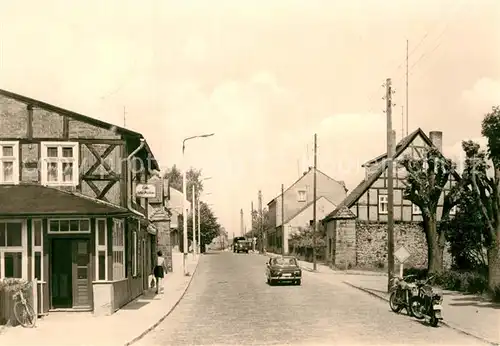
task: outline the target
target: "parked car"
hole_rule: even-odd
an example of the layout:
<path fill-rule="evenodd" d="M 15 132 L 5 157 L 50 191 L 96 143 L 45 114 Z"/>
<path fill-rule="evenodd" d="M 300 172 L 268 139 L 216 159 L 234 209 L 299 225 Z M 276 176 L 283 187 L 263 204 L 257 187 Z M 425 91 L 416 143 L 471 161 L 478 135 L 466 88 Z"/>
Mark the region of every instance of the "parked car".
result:
<path fill-rule="evenodd" d="M 296 258 L 292 256 L 280 256 L 278 257 L 270 258 L 266 265 L 266 271 L 267 283 L 271 285 L 281 282 L 290 282 L 296 285 L 301 285 L 302 277 L 302 271 L 300 267 Z"/>

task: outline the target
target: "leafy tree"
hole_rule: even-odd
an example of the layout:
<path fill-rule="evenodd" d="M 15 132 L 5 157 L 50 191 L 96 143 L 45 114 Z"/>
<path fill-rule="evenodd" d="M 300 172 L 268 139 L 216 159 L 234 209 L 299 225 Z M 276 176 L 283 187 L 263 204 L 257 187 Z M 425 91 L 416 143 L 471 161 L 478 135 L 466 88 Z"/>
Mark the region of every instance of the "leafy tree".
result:
<path fill-rule="evenodd" d="M 191 167 L 190 169 L 186 171 L 186 177 L 187 185 L 186 183 L 187 200 L 191 202 L 192 200 L 192 189 L 194 185 L 196 189 L 196 198 L 200 195 L 203 190 L 203 184 L 201 179 L 202 171 Z M 166 173 L 164 174 L 164 178 L 168 179 L 171 187 L 178 190 L 182 192 L 183 186 L 183 181 L 182 172 L 175 164 L 171 168 L 167 169 Z"/>
<path fill-rule="evenodd" d="M 221 227 L 216 217 L 212 211 L 209 207 L 205 202 L 201 201 L 200 204 L 200 227 L 201 245 L 207 245 L 211 243 L 213 239 L 221 234 Z M 191 243 L 193 232 L 193 224 L 192 215 L 188 215 L 188 222 L 187 226 L 188 230 L 188 239 Z M 198 235 L 198 225 L 197 214 L 195 219 L 196 225 L 195 232 L 196 230 L 196 240 Z"/>
<path fill-rule="evenodd" d="M 461 195 L 457 208 L 456 215 L 452 218 L 439 225 L 445 230 L 446 239 L 450 245 L 450 250 L 453 260 L 453 265 L 455 269 L 472 271 L 480 269 L 481 271 L 487 268 L 487 260 L 484 253 L 485 242 L 484 233 L 486 226 L 479 207 L 472 192 L 468 187 L 471 183 L 467 183 Z M 464 175 L 462 179 L 467 179 Z"/>
<path fill-rule="evenodd" d="M 404 198 L 409 200 L 420 208 L 423 220 L 423 229 L 427 240 L 428 256 L 428 273 L 441 273 L 443 270 L 443 255 L 445 244 L 445 233 L 444 228 L 438 227 L 437 206 L 446 185 L 455 169 L 455 165 L 451 160 L 444 158 L 439 150 L 434 147 L 427 147 L 420 155 L 410 156 L 408 155 L 401 160 L 399 164 L 403 166 L 407 172 L 407 176 L 405 180 Z M 458 203 L 461 189 L 459 184 L 455 184 L 451 190 L 444 195 L 444 202 L 441 220 L 445 222 L 449 219 L 451 209 Z"/>
<path fill-rule="evenodd" d="M 489 167 L 485 158 L 485 153 L 479 150 L 479 145 L 474 143 L 469 143 L 465 149 L 469 150 L 468 157 L 472 161 L 469 172 L 476 198 L 486 225 L 485 239 L 487 244 L 488 264 L 489 288 L 493 291 L 500 289 L 500 183 L 500 106 L 494 106 L 491 112 L 485 115 L 482 124 L 482 135 L 487 138 L 488 158 L 492 161 L 493 167 L 493 177 L 489 177 L 487 171 Z"/>
<path fill-rule="evenodd" d="M 312 226 L 308 227 L 302 227 L 298 229 L 298 232 L 293 233 L 290 237 L 289 244 L 297 248 L 313 249 L 313 240 L 314 230 Z M 326 230 L 324 226 L 320 223 L 318 226 L 318 230 L 316 234 L 316 240 L 315 238 L 316 248 L 316 252 L 319 253 L 326 245 Z"/>

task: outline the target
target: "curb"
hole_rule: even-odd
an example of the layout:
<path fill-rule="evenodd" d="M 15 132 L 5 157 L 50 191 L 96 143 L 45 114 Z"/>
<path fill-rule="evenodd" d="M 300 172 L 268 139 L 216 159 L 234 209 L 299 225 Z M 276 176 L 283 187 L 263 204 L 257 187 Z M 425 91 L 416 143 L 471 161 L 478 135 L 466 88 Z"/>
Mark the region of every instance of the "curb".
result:
<path fill-rule="evenodd" d="M 499 343 L 495 342 L 479 336 L 475 335 L 460 328 L 449 324 L 449 323 L 442 321 L 441 323 L 445 326 L 449 328 L 459 332 L 465 335 L 469 336 L 486 343 L 496 346 L 500 345 Z M 375 297 L 388 303 L 389 299 L 384 297 L 369 290 L 352 284 L 346 281 L 343 281 L 343 283 L 351 287 L 359 290 Z"/>
<path fill-rule="evenodd" d="M 158 321 L 148 328 L 141 333 L 141 334 L 130 341 L 124 344 L 124 346 L 128 346 L 133 344 L 140 340 L 159 325 L 160 324 L 169 316 L 178 305 L 182 299 L 185 295 L 190 286 L 191 282 L 192 282 L 197 270 L 199 263 L 200 259 L 199 257 L 197 261 L 192 273 L 191 272 L 190 278 L 181 295 L 172 307 L 168 310 L 166 314 L 159 319 Z"/>

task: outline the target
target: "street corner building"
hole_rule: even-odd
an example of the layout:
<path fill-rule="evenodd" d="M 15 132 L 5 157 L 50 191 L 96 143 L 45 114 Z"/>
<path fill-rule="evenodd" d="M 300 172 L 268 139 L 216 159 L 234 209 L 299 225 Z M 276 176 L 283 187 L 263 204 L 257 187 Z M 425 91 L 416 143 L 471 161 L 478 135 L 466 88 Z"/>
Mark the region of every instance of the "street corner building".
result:
<path fill-rule="evenodd" d="M 266 239 L 265 243 L 267 251 L 284 254 L 296 252 L 294 247 L 290 242 L 291 237 L 301 229 L 308 228 L 313 220 L 314 209 L 314 168 L 311 167 L 281 194 L 273 199 L 268 203 L 269 217 L 269 229 L 267 229 L 265 235 Z M 347 191 L 344 181 L 340 181 L 333 179 L 316 168 L 317 189 L 316 202 L 316 210 L 317 220 L 320 220 L 333 211 L 336 207 L 346 197 Z"/>
<path fill-rule="evenodd" d="M 387 260 L 388 185 L 387 162 L 387 152 L 367 162 L 362 166 L 365 170 L 365 177 L 330 214 L 325 217 L 322 222 L 326 229 L 326 259 L 329 264 L 343 268 L 347 268 L 357 266 L 376 267 L 384 266 Z M 423 220 L 420 208 L 404 198 L 403 194 L 407 172 L 401 165 L 394 164 L 394 216 L 395 224 L 394 228 L 395 250 L 402 246 L 409 250 L 411 256 L 405 264 L 414 267 L 427 267 L 427 243 L 421 224 Z M 431 131 L 428 136 L 419 128 L 399 141 L 393 159 L 396 163 L 408 155 L 414 158 L 422 157 L 423 152 L 426 148 L 433 147 L 442 152 L 442 131 Z M 454 171 L 445 187 L 438 204 L 437 210 L 438 222 L 441 217 L 445 195 L 461 177 Z M 448 251 L 444 252 L 444 259 L 446 267 L 451 264 L 451 257 Z M 449 214 L 455 215 L 455 207 Z"/>
<path fill-rule="evenodd" d="M 155 222 L 151 218 L 151 207 L 147 199 L 135 192 L 138 184 L 145 184 L 159 167 L 147 143 L 141 134 L 42 102 L 0 89 L 0 278 L 18 278 L 37 282 L 37 310 L 42 315 L 54 310 L 91 311 L 97 315 L 109 315 L 148 290 L 148 279 L 158 247 L 158 240 L 165 230 L 162 223 L 169 218 L 154 208 Z"/>

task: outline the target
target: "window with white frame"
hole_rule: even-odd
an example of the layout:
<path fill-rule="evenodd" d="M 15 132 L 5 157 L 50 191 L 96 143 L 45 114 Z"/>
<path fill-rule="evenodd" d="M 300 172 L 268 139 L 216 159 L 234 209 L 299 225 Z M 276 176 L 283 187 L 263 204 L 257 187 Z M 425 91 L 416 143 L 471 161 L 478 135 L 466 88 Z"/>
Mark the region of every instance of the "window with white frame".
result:
<path fill-rule="evenodd" d="M 95 274 L 96 281 L 108 281 L 108 265 L 107 234 L 107 219 L 96 219 L 95 235 L 96 249 L 96 276 Z"/>
<path fill-rule="evenodd" d="M 306 192 L 306 190 L 298 190 L 297 193 L 297 198 L 298 202 L 305 202 L 307 197 Z"/>
<path fill-rule="evenodd" d="M 123 220 L 113 219 L 113 243 L 112 247 L 113 255 L 112 253 L 113 263 L 113 280 L 120 280 L 125 279 L 126 275 L 125 268 L 125 239 L 124 224 Z"/>
<path fill-rule="evenodd" d="M 379 195 L 378 200 L 378 204 L 379 214 L 387 214 L 388 212 L 388 196 L 386 195 Z"/>
<path fill-rule="evenodd" d="M 38 219 L 34 219 L 32 222 L 32 235 L 31 239 L 32 245 L 32 269 L 31 273 L 32 279 L 37 279 L 39 282 L 44 280 L 42 260 L 43 256 L 43 241 L 42 220 Z"/>
<path fill-rule="evenodd" d="M 450 209 L 450 215 L 456 215 L 457 211 L 457 207 L 456 205 L 454 206 Z"/>
<path fill-rule="evenodd" d="M 26 263 L 27 257 L 25 254 L 26 248 L 23 237 L 23 221 L 0 221 L 0 279 L 5 278 L 22 278 L 26 279 Z"/>
<path fill-rule="evenodd" d="M 57 234 L 66 233 L 90 233 L 90 219 L 49 219 L 49 226 L 48 233 L 53 233 Z"/>
<path fill-rule="evenodd" d="M 132 234 L 132 274 L 135 278 L 138 274 L 138 243 L 137 232 L 134 231 Z"/>
<path fill-rule="evenodd" d="M 421 210 L 419 206 L 415 204 L 412 204 L 412 213 L 415 215 L 419 215 L 421 214 Z"/>
<path fill-rule="evenodd" d="M 19 183 L 19 146 L 18 142 L 0 142 L 0 184 L 15 184 Z"/>
<path fill-rule="evenodd" d="M 72 142 L 42 142 L 41 147 L 41 155 L 42 163 L 41 168 L 42 178 L 41 180 L 43 185 L 69 185 L 71 186 L 78 185 L 79 180 L 78 159 L 78 143 Z"/>

